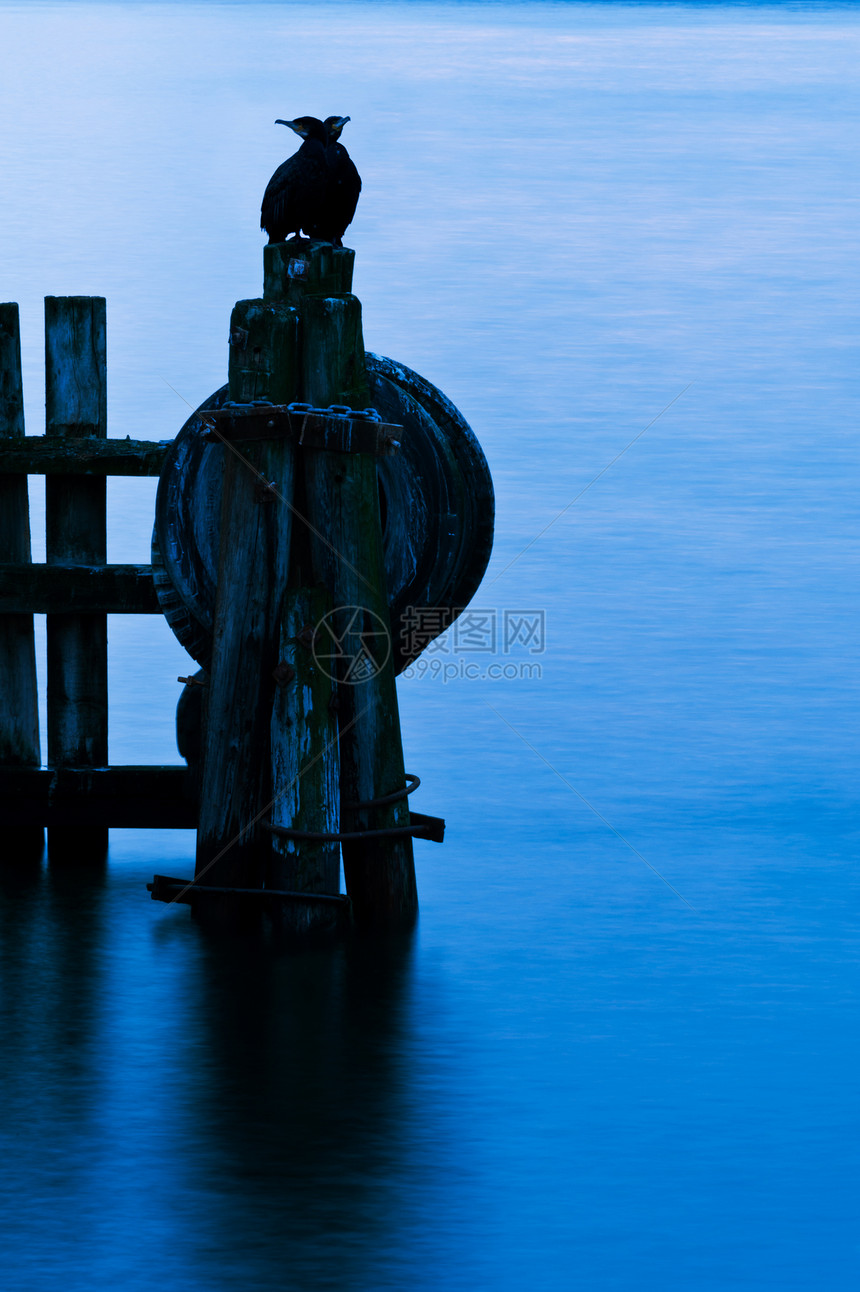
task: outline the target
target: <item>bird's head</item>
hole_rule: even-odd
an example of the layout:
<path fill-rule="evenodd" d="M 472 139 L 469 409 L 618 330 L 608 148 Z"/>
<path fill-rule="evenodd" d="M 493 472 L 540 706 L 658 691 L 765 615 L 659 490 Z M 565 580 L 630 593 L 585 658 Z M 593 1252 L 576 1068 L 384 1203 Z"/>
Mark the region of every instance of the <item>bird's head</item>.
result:
<path fill-rule="evenodd" d="M 284 124 L 295 132 L 303 139 L 317 139 L 323 142 L 327 142 L 326 128 L 319 119 L 308 116 L 304 116 L 292 120 L 276 119 L 275 124 Z"/>
<path fill-rule="evenodd" d="M 331 116 L 326 118 L 324 124 L 328 137 L 332 141 L 337 141 L 345 125 L 351 118 L 348 116 Z"/>

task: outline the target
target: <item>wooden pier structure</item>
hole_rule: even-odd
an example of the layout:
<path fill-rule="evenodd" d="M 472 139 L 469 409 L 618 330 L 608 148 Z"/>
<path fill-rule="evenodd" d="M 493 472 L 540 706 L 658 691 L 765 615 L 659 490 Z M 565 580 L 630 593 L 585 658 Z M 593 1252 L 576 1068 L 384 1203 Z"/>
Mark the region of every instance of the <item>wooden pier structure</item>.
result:
<path fill-rule="evenodd" d="M 45 299 L 46 434 L 24 436 L 18 306 L 0 304 L 0 809 L 7 863 L 41 853 L 46 827 L 50 862 L 104 858 L 109 827 L 197 828 L 197 859 L 194 877 L 154 876 L 152 898 L 187 903 L 205 921 L 265 918 L 290 936 L 325 932 L 351 921 L 365 930 L 408 927 L 418 913 L 412 838 L 442 839 L 445 822 L 410 811 L 409 795 L 419 779 L 404 770 L 394 675 L 425 646 L 402 641 L 405 606 L 445 604 L 455 616 L 480 583 L 492 542 L 492 487 L 480 449 L 456 409 L 417 374 L 364 352 L 360 301 L 352 293 L 353 251 L 297 239 L 265 247 L 263 298 L 236 303 L 230 323 L 228 385 L 205 402 L 176 438 L 156 443 L 107 438 L 104 299 Z M 202 668 L 186 680 L 179 715 L 192 729 L 183 749 L 189 766 L 111 767 L 108 760 L 107 614 L 162 613 Z M 110 475 L 160 476 L 152 565 L 109 565 L 106 560 L 106 478 Z M 33 614 L 47 614 L 47 767 L 41 766 Z M 26 476 L 46 476 L 46 564 L 31 562 Z M 348 893 L 339 892 L 341 858 Z"/>
<path fill-rule="evenodd" d="M 168 444 L 107 439 L 106 392 L 105 299 L 51 296 L 45 300 L 46 435 L 25 437 L 18 306 L 0 304 L 0 818 L 7 863 L 41 854 L 46 826 L 50 859 L 95 860 L 105 857 L 109 827 L 195 827 L 197 814 L 187 767 L 108 767 L 107 613 L 161 613 L 150 566 L 106 564 L 106 476 L 111 475 L 158 476 Z M 33 614 L 47 615 L 47 767 L 41 767 Z M 46 564 L 31 563 L 27 475 L 46 476 Z"/>

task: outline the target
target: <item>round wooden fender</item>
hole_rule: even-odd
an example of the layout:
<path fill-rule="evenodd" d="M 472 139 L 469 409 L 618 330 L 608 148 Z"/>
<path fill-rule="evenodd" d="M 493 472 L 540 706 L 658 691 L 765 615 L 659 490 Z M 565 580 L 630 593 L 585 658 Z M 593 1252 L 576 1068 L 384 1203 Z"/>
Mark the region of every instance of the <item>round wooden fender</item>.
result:
<path fill-rule="evenodd" d="M 404 426 L 400 453 L 377 459 L 384 551 L 396 672 L 401 672 L 468 604 L 481 582 L 493 547 L 494 497 L 490 471 L 477 439 L 457 409 L 437 388 L 407 367 L 370 352 L 366 355 L 371 404 L 386 422 Z M 157 594 L 164 615 L 182 645 L 205 670 L 209 667 L 218 565 L 222 446 L 207 440 L 200 412 L 226 404 L 229 390 L 225 385 L 201 405 L 180 430 L 168 453 L 159 481 L 151 555 Z M 409 633 L 412 607 L 442 609 L 434 627 L 424 616 L 420 634 Z"/>

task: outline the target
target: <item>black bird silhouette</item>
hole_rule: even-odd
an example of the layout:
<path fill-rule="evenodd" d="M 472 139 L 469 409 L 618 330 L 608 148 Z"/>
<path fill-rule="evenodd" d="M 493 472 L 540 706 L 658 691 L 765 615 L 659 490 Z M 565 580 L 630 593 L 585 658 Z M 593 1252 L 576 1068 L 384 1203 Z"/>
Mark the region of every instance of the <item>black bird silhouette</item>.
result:
<path fill-rule="evenodd" d="M 280 166 L 271 177 L 264 194 L 261 210 L 261 228 L 269 234 L 269 243 L 284 241 L 290 234 L 314 228 L 320 221 L 326 206 L 332 168 L 327 159 L 328 133 L 322 121 L 306 116 L 291 120 L 278 119 L 275 124 L 284 124 L 301 136 L 303 141 L 299 149 Z"/>
<path fill-rule="evenodd" d="M 344 126 L 351 119 L 347 116 L 329 116 L 323 123 L 327 134 L 326 159 L 328 170 L 328 182 L 325 196 L 317 222 L 307 230 L 311 237 L 331 242 L 336 246 L 342 246 L 342 236 L 353 218 L 361 189 L 361 178 L 346 149 L 339 141 Z"/>

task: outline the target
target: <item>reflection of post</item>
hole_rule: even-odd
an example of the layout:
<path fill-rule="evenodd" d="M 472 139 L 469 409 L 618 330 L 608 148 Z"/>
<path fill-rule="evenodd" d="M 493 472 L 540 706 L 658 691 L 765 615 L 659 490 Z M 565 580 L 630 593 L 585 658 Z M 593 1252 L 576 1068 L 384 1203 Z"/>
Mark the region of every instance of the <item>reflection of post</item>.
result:
<path fill-rule="evenodd" d="M 108 966 L 115 966 L 115 905 L 109 929 L 106 919 L 106 867 L 52 867 L 45 881 L 37 869 L 5 870 L 0 881 L 0 979 L 3 983 L 3 1062 L 0 1066 L 0 1099 L 6 1124 L 13 1129 L 23 1191 L 16 1202 L 9 1191 L 4 1199 L 4 1262 L 6 1287 L 17 1285 L 9 1273 L 16 1265 L 9 1241 L 15 1227 L 14 1213 L 24 1223 L 15 1246 L 23 1252 L 29 1235 L 33 1252 L 43 1248 L 45 1224 L 56 1223 L 58 1211 L 36 1213 L 31 1192 L 22 1182 L 50 1178 L 61 1158 L 68 1197 L 87 1187 L 90 1168 L 80 1153 L 82 1128 L 91 1125 L 95 1089 L 103 1096 L 105 1031 L 117 1042 L 117 1032 L 106 1019 L 104 1005 L 108 996 L 115 1001 L 123 989 Z"/>
<path fill-rule="evenodd" d="M 177 1168 L 186 1194 L 203 1196 L 212 1209 L 206 1218 L 216 1231 L 249 1248 L 248 1287 L 316 1286 L 315 1272 L 324 1267 L 327 1287 L 379 1288 L 378 1255 L 394 1233 L 409 1227 L 409 1190 L 380 1187 L 380 1181 L 407 1179 L 426 1120 L 414 1119 L 415 1091 L 411 939 L 399 937 L 353 939 L 323 955 L 271 956 L 265 946 L 221 941 L 200 944 L 200 971 L 192 975 L 182 999 L 190 1025 L 173 1029 L 171 1060 L 175 1074 L 171 1112 L 179 1142 L 193 1142 L 199 1151 L 185 1154 Z M 195 1253 L 197 1284 L 219 1286 L 219 1247 Z M 285 1279 L 282 1261 L 287 1233 L 292 1279 Z M 331 1234 L 361 1234 L 361 1242 L 332 1242 Z M 212 1162 L 219 1163 L 219 1189 L 212 1190 Z M 201 1071 L 200 1053 L 208 1057 Z"/>
<path fill-rule="evenodd" d="M 38 767 L 41 763 L 39 734 L 33 615 L 2 615 L 0 619 L 0 764 Z M 0 303 L 0 438 L 24 437 L 24 423 L 18 305 Z M 24 475 L 0 476 L 0 561 L 19 564 L 30 563 L 30 536 L 27 480 Z M 5 846 L 10 860 L 26 861 L 41 853 L 44 843 L 44 832 L 41 825 L 5 830 Z"/>
<path fill-rule="evenodd" d="M 48 763 L 56 767 L 105 767 L 108 761 L 107 616 L 103 613 L 47 615 L 48 697 Z M 58 437 L 106 437 L 106 300 L 96 297 L 46 297 L 45 304 L 46 376 L 46 435 Z M 46 478 L 46 531 L 48 564 L 103 566 L 106 560 L 106 477 L 66 477 L 59 475 Z M 103 859 L 108 840 L 107 826 L 93 825 L 84 827 L 50 827 L 48 834 L 50 856 L 65 854 L 74 859 Z"/>

